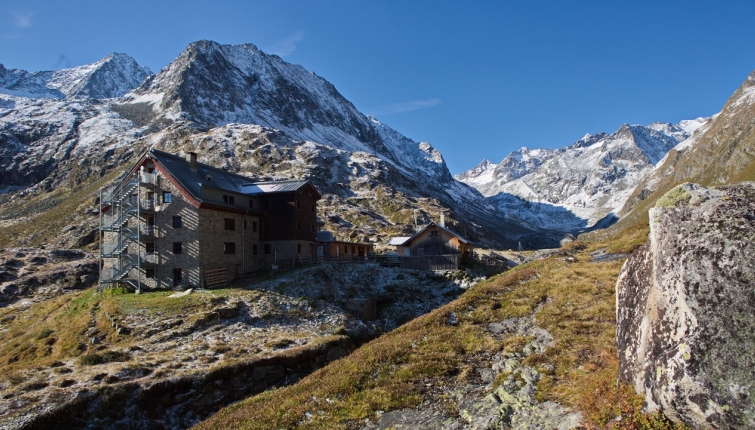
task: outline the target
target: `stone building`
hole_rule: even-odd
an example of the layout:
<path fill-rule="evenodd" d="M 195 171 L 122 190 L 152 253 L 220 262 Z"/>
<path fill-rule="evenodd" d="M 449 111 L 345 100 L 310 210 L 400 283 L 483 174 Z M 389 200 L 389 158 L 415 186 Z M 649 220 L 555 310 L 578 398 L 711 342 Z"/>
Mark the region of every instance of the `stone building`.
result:
<path fill-rule="evenodd" d="M 101 193 L 100 204 L 101 245 L 100 250 L 101 284 L 127 284 L 136 289 L 147 288 L 197 287 L 205 285 L 205 272 L 223 269 L 227 279 L 262 268 L 269 268 L 281 260 L 315 258 L 317 226 L 317 202 L 322 196 L 308 180 L 297 180 L 257 182 L 250 178 L 198 163 L 196 152 L 182 157 L 153 149 L 144 154 L 113 190 Z"/>

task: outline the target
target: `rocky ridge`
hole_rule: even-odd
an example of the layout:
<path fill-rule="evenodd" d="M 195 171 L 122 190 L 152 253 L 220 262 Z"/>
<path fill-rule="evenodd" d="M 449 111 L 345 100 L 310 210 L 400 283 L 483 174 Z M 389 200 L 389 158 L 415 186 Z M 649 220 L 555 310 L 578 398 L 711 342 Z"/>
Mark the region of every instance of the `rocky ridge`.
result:
<path fill-rule="evenodd" d="M 147 67 L 141 66 L 130 56 L 120 53 L 112 53 L 102 59 L 94 63 L 71 68 L 49 71 L 32 72 L 16 69 L 7 69 L 0 63 L 0 93 L 28 98 L 88 98 L 103 99 L 120 97 L 138 86 L 152 73 Z"/>
<path fill-rule="evenodd" d="M 616 219 L 611 215 L 619 210 L 637 185 L 672 148 L 689 137 L 691 132 L 706 123 L 707 119 L 700 118 L 693 121 L 684 121 L 680 124 L 654 123 L 648 126 L 625 124 L 612 134 L 601 133 L 594 135 L 588 134 L 572 145 L 558 149 L 534 149 L 522 148 L 510 154 L 497 164 L 484 160 L 476 168 L 455 176 L 458 180 L 476 188 L 505 217 L 533 228 L 569 232 L 576 232 L 609 224 Z"/>
<path fill-rule="evenodd" d="M 672 149 L 666 157 L 660 161 L 654 171 L 641 181 L 634 190 L 619 214 L 628 224 L 640 217 L 644 217 L 648 210 L 659 198 L 676 185 L 685 182 L 693 182 L 707 186 L 739 181 L 750 181 L 755 180 L 755 122 L 755 72 L 752 72 L 723 106 L 722 110 L 689 138 Z"/>
<path fill-rule="evenodd" d="M 49 98 L 32 98 L 0 93 L 0 181 L 3 185 L 0 201 L 15 204 L 5 208 L 5 218 L 18 218 L 30 196 L 38 196 L 78 184 L 86 184 L 134 161 L 145 150 L 151 147 L 182 154 L 188 150 L 199 152 L 201 161 L 258 179 L 307 178 L 323 191 L 326 227 L 334 231 L 339 238 L 380 241 L 392 235 L 405 235 L 411 232 L 415 208 L 422 223 L 437 219 L 445 211 L 447 223 L 461 233 L 484 244 L 509 242 L 533 232 L 499 217 L 475 190 L 453 179 L 440 153 L 427 142 L 415 142 L 371 117 L 362 114 L 326 80 L 302 68 L 265 53 L 250 44 L 230 46 L 202 40 L 191 44 L 168 66 L 119 99 L 101 99 L 99 94 L 79 92 L 63 98 L 44 93 Z"/>

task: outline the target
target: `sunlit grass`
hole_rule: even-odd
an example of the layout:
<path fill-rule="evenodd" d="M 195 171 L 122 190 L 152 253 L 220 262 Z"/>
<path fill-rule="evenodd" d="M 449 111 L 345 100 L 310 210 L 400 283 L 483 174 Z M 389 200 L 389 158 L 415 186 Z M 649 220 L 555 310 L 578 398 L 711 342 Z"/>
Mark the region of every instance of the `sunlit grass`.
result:
<path fill-rule="evenodd" d="M 485 332 L 488 323 L 535 314 L 535 324 L 551 332 L 556 343 L 544 353 L 530 356 L 524 362 L 536 367 L 551 363 L 556 373 L 542 376 L 537 395 L 540 400 L 553 400 L 582 412 L 588 429 L 609 426 L 628 429 L 675 428 L 660 416 L 646 416 L 641 413 L 642 398 L 634 394 L 630 388 L 616 383 L 618 365 L 615 338 L 615 284 L 623 261 L 593 262 L 589 252 L 606 247 L 611 252 L 629 252 L 642 244 L 647 236 L 647 227 L 641 225 L 624 231 L 612 241 L 596 242 L 577 242 L 569 246 L 575 257 L 572 262 L 560 256 L 519 267 L 473 288 L 458 299 L 363 346 L 351 355 L 329 365 L 292 386 L 265 392 L 222 410 L 208 420 L 198 425 L 198 429 L 225 428 L 251 429 L 262 428 L 346 428 L 350 423 L 367 418 L 376 419 L 376 412 L 416 406 L 423 401 L 422 385 L 429 378 L 442 377 L 463 381 L 471 371 L 464 363 L 465 357 L 483 352 L 492 355 L 500 351 L 519 352 L 528 339 L 522 336 L 512 336 L 500 342 Z M 454 312 L 460 322 L 455 327 L 447 324 L 449 312 Z"/>

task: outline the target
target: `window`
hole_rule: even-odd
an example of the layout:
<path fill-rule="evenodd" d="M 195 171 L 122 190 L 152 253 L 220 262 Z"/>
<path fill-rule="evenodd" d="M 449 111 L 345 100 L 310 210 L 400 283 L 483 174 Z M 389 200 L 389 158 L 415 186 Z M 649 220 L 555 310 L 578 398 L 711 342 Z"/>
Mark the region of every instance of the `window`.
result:
<path fill-rule="evenodd" d="M 182 281 L 182 270 L 179 268 L 174 268 L 173 271 L 173 282 L 174 286 L 181 285 Z"/>
<path fill-rule="evenodd" d="M 312 213 L 316 212 L 316 206 L 317 205 L 313 204 L 311 206 L 311 212 L 314 212 Z"/>
<path fill-rule="evenodd" d="M 253 232 L 257 232 L 258 228 L 257 222 L 255 221 L 253 221 L 252 224 L 252 230 Z"/>
<path fill-rule="evenodd" d="M 267 254 L 271 254 L 271 245 L 269 244 L 265 244 L 264 247 L 264 253 Z"/>
<path fill-rule="evenodd" d="M 173 254 L 182 254 L 182 242 L 173 242 Z"/>
<path fill-rule="evenodd" d="M 154 226 L 155 224 L 155 220 L 154 216 L 148 216 L 147 219 L 147 225 L 150 226 Z"/>
<path fill-rule="evenodd" d="M 145 270 L 145 277 L 148 279 L 153 279 L 155 275 L 155 269 L 149 268 Z"/>
<path fill-rule="evenodd" d="M 155 200 L 154 199 L 154 192 L 147 192 L 147 199 L 151 201 Z"/>
<path fill-rule="evenodd" d="M 227 230 L 235 230 L 235 219 L 224 218 L 224 229 Z"/>
<path fill-rule="evenodd" d="M 223 196 L 223 201 L 224 203 L 233 204 L 231 205 L 235 204 L 235 200 L 234 196 L 224 195 Z"/>
<path fill-rule="evenodd" d="M 236 252 L 235 243 L 233 242 L 224 242 L 224 254 L 235 254 Z"/>
<path fill-rule="evenodd" d="M 252 249 L 252 254 L 254 255 L 258 255 L 258 246 L 257 244 L 253 244 Z"/>
<path fill-rule="evenodd" d="M 301 209 L 300 201 L 298 199 L 296 202 L 296 208 L 297 210 Z"/>
<path fill-rule="evenodd" d="M 171 203 L 172 201 L 172 193 L 170 192 L 163 192 L 163 203 Z"/>
<path fill-rule="evenodd" d="M 311 231 L 314 232 L 315 232 L 315 225 L 311 225 Z"/>
<path fill-rule="evenodd" d="M 301 244 L 297 244 L 297 253 L 301 253 Z"/>
<path fill-rule="evenodd" d="M 249 203 L 249 208 L 254 208 L 254 200 L 251 200 L 250 198 Z"/>
<path fill-rule="evenodd" d="M 352 254 L 356 254 L 356 247 L 354 246 L 352 246 Z"/>
<path fill-rule="evenodd" d="M 343 253 L 346 254 L 347 254 L 347 247 L 345 244 L 343 247 Z"/>
<path fill-rule="evenodd" d="M 299 222 L 297 222 L 297 230 L 301 231 L 301 223 Z"/>
<path fill-rule="evenodd" d="M 173 228 L 181 228 L 182 226 L 182 220 L 180 216 L 173 216 L 173 220 L 172 222 Z"/>
<path fill-rule="evenodd" d="M 145 250 L 147 254 L 153 254 L 155 251 L 155 243 L 153 242 L 149 242 L 145 244 Z"/>

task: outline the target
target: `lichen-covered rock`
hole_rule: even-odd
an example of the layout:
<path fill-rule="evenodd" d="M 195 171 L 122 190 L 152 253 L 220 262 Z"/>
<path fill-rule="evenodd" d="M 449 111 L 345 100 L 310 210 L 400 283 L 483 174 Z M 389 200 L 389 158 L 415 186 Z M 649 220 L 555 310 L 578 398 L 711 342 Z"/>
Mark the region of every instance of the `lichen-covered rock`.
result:
<path fill-rule="evenodd" d="M 710 189 L 692 184 L 681 184 L 663 197 L 650 212 L 650 233 L 647 243 L 631 256 L 624 265 L 617 284 L 617 341 L 620 359 L 620 380 L 632 384 L 637 392 L 644 395 L 648 412 L 661 411 L 674 422 L 682 422 L 697 428 L 755 428 L 755 183 L 747 182 Z"/>

